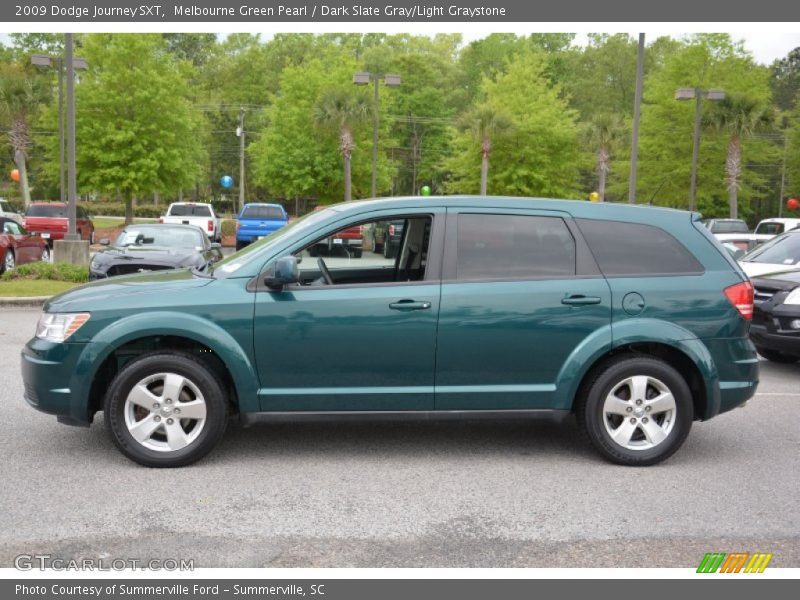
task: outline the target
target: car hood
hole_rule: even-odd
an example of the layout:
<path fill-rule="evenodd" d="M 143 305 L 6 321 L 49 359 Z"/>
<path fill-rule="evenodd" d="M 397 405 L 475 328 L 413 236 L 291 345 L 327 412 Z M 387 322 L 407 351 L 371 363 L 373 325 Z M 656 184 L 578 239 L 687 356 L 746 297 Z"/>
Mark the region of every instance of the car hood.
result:
<path fill-rule="evenodd" d="M 128 297 L 132 295 L 158 297 L 166 293 L 179 292 L 203 287 L 213 281 L 212 278 L 195 275 L 189 270 L 182 269 L 144 273 L 117 277 L 95 281 L 55 296 L 44 305 L 45 312 L 69 312 L 90 311 L 96 308 L 106 308 L 109 301 L 122 296 Z"/>
<path fill-rule="evenodd" d="M 739 264 L 747 275 L 749 278 L 757 277 L 774 273 L 788 272 L 800 269 L 800 266 L 787 265 L 778 263 L 764 263 L 748 261 L 740 261 Z"/>

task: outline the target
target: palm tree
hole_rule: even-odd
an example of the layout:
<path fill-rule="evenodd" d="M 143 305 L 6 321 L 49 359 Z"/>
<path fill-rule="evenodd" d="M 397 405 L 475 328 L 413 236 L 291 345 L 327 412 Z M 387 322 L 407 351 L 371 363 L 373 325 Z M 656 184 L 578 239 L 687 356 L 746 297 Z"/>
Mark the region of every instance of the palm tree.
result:
<path fill-rule="evenodd" d="M 371 113 L 371 105 L 368 99 L 362 94 L 336 88 L 325 91 L 317 103 L 314 115 L 315 120 L 319 126 L 337 131 L 339 135 L 339 148 L 343 158 L 344 168 L 344 201 L 352 200 L 351 181 L 351 158 L 354 147 L 353 134 L 353 129 L 368 119 Z"/>
<path fill-rule="evenodd" d="M 0 123 L 6 131 L 8 140 L 13 150 L 15 162 L 20 173 L 20 183 L 21 193 L 26 207 L 30 202 L 30 195 L 28 183 L 26 164 L 27 154 L 32 144 L 30 134 L 30 121 L 32 114 L 43 100 L 45 93 L 45 88 L 40 78 L 30 76 L 19 66 L 12 64 L 5 64 L 0 67 Z"/>
<path fill-rule="evenodd" d="M 492 141 L 506 133 L 511 129 L 512 125 L 511 119 L 488 105 L 485 104 L 476 108 L 465 116 L 462 123 L 463 127 L 471 131 L 475 139 L 480 145 L 482 161 L 481 166 L 481 172 L 480 195 L 487 195 L 489 159 L 492 151 Z"/>
<path fill-rule="evenodd" d="M 772 111 L 767 105 L 760 101 L 746 96 L 733 94 L 728 96 L 717 104 L 710 118 L 711 125 L 719 131 L 728 133 L 729 137 L 725 169 L 726 177 L 726 183 L 729 193 L 729 210 L 731 218 L 738 218 L 738 194 L 742 169 L 741 142 L 742 138 L 750 135 L 756 130 L 771 123 L 773 119 Z"/>
<path fill-rule="evenodd" d="M 596 168 L 598 175 L 598 193 L 600 202 L 604 202 L 607 177 L 610 170 L 610 159 L 612 150 L 622 133 L 622 122 L 618 117 L 608 114 L 599 114 L 589 124 L 585 132 L 586 141 L 591 148 L 596 148 Z"/>

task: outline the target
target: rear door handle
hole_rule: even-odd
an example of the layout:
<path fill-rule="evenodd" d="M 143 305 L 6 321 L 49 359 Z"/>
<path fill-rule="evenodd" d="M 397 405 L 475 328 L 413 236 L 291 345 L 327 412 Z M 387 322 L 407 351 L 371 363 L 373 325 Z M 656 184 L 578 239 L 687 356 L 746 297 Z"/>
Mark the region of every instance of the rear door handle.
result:
<path fill-rule="evenodd" d="M 582 306 L 589 305 L 600 304 L 602 300 L 600 297 L 594 296 L 575 295 L 571 295 L 562 299 L 561 302 L 562 304 L 572 306 Z"/>
<path fill-rule="evenodd" d="M 405 299 L 389 304 L 389 308 L 393 310 L 407 311 L 431 309 L 431 302 L 424 301 L 420 302 L 408 299 Z"/>

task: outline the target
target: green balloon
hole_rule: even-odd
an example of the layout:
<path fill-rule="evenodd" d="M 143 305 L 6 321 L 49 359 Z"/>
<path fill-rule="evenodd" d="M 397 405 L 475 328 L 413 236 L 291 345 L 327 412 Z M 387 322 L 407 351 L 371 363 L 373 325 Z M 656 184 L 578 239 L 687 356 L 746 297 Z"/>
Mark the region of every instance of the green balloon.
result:
<path fill-rule="evenodd" d="M 426 185 L 421 188 L 421 195 L 424 196 L 430 196 L 431 194 L 431 188 Z"/>

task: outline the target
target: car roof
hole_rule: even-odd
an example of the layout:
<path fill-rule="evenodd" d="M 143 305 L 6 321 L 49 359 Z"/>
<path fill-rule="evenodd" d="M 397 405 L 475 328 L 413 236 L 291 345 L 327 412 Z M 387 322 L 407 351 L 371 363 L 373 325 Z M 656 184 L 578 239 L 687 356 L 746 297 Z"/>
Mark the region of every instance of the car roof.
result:
<path fill-rule="evenodd" d="M 67 205 L 66 203 L 58 201 L 49 202 L 45 201 L 34 201 L 29 204 L 30 205 L 43 206 L 59 206 L 66 207 Z"/>
<path fill-rule="evenodd" d="M 244 207 L 251 206 L 259 206 L 274 207 L 283 208 L 282 204 L 277 203 L 273 203 L 251 202 L 247 202 L 249 203 L 245 203 Z"/>
<path fill-rule="evenodd" d="M 570 212 L 575 217 L 597 218 L 613 220 L 657 223 L 661 220 L 683 220 L 691 214 L 693 219 L 700 219 L 700 214 L 677 209 L 639 204 L 590 202 L 586 200 L 574 200 L 543 198 L 527 198 L 507 196 L 480 196 L 459 195 L 455 196 L 411 196 L 349 201 L 325 207 L 343 214 L 354 212 L 360 213 L 371 210 L 421 208 L 427 205 L 439 207 L 494 208 L 541 210 Z"/>
<path fill-rule="evenodd" d="M 758 223 L 772 223 L 772 222 L 785 224 L 790 223 L 800 223 L 800 218 L 766 218 L 768 219 L 763 219 Z"/>
<path fill-rule="evenodd" d="M 124 228 L 133 227 L 142 228 L 140 227 L 151 228 L 160 228 L 183 229 L 187 229 L 204 233 L 203 229 L 197 226 L 189 224 L 181 224 L 159 223 L 130 223 L 132 224 L 125 225 Z"/>

